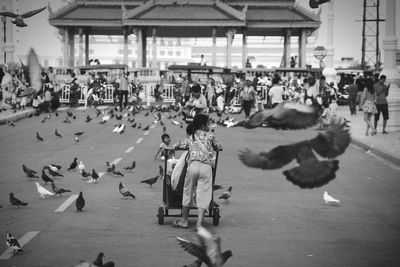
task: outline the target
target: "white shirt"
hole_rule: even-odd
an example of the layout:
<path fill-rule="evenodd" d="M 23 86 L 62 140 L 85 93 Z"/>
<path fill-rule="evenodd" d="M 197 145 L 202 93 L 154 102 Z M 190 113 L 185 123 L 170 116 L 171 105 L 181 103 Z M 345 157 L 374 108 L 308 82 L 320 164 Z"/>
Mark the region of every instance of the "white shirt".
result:
<path fill-rule="evenodd" d="M 271 104 L 277 103 L 281 103 L 283 100 L 282 96 L 284 92 L 283 86 L 275 85 L 270 89 L 268 94 L 271 98 Z"/>

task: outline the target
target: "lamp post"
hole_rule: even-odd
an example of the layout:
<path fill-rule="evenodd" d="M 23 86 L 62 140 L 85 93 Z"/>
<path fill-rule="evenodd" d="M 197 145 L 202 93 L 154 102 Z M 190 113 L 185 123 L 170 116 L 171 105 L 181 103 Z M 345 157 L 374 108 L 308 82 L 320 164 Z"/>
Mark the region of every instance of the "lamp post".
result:
<path fill-rule="evenodd" d="M 3 25 L 3 34 L 4 34 L 3 38 L 3 42 L 4 56 L 3 54 L 4 58 L 4 64 L 6 64 L 6 24 L 7 20 L 6 16 L 2 16 L 1 18 Z"/>

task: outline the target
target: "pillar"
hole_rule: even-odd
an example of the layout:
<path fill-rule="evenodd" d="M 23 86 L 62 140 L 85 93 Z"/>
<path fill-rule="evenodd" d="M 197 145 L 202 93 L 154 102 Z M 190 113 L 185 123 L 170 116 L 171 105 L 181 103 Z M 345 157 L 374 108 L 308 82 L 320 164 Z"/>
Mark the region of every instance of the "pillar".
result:
<path fill-rule="evenodd" d="M 226 67 L 231 68 L 232 56 L 232 45 L 234 36 L 236 32 L 236 30 L 231 28 L 229 29 L 228 29 L 226 34 L 227 36 L 227 40 L 226 57 Z"/>
<path fill-rule="evenodd" d="M 63 66 L 67 68 L 68 66 L 69 68 L 69 37 L 70 37 L 68 32 L 69 32 L 68 28 L 66 27 L 62 29 L 62 34 L 63 34 L 62 38 L 63 46 Z"/>
<path fill-rule="evenodd" d="M 291 37 L 291 30 L 287 29 L 286 31 L 285 29 L 284 42 L 284 67 L 290 67 L 290 63 L 291 49 L 291 45 L 290 41 Z"/>
<path fill-rule="evenodd" d="M 129 33 L 129 28 L 126 26 L 124 26 L 123 29 L 123 63 L 127 65 L 128 65 L 128 39 L 130 32 Z"/>
<path fill-rule="evenodd" d="M 77 65 L 83 65 L 83 59 L 84 49 L 83 38 L 84 30 L 81 26 L 78 30 L 79 39 L 78 50 L 78 60 Z"/>
<path fill-rule="evenodd" d="M 85 33 L 85 65 L 89 65 L 89 59 L 90 61 L 89 56 L 89 30 L 86 30 Z"/>
<path fill-rule="evenodd" d="M 387 127 L 388 131 L 400 131 L 400 75 L 399 71 L 396 67 L 396 52 L 398 49 L 398 39 L 396 35 L 396 0 L 386 0 L 386 12 L 385 35 L 383 38 L 383 47 L 384 53 L 383 68 L 381 74 L 387 75 L 387 83 L 390 83 L 389 95 L 387 97 L 389 109 L 389 119 L 387 123 Z"/>
<path fill-rule="evenodd" d="M 325 59 L 325 67 L 323 71 L 323 75 L 325 76 L 328 83 L 334 81 L 336 76 L 336 71 L 334 67 L 334 56 L 335 52 L 334 45 L 334 1 L 330 1 L 323 7 L 327 6 L 328 8 L 327 19 L 327 45 L 326 49 L 327 51 L 327 55 Z"/>
<path fill-rule="evenodd" d="M 298 60 L 298 64 L 299 68 L 302 68 L 306 66 L 306 53 L 307 35 L 307 31 L 303 29 L 302 29 L 299 36 L 299 41 L 298 48 L 299 46 L 298 56 L 299 54 Z"/>
<path fill-rule="evenodd" d="M 245 29 L 243 29 L 242 36 L 242 68 L 246 68 L 246 63 L 248 58 L 248 54 L 247 39 L 247 30 Z"/>
<path fill-rule="evenodd" d="M 154 26 L 152 29 L 152 63 L 152 67 L 156 67 L 158 66 L 157 63 L 157 30 Z"/>
<path fill-rule="evenodd" d="M 217 65 L 217 44 L 216 46 L 217 40 L 217 30 L 218 29 L 214 28 L 212 30 L 212 65 L 215 66 Z"/>
<path fill-rule="evenodd" d="M 74 68 L 75 58 L 75 42 L 74 37 L 75 35 L 74 28 L 70 28 L 68 31 L 68 46 L 69 50 L 68 61 L 68 67 L 72 69 Z"/>

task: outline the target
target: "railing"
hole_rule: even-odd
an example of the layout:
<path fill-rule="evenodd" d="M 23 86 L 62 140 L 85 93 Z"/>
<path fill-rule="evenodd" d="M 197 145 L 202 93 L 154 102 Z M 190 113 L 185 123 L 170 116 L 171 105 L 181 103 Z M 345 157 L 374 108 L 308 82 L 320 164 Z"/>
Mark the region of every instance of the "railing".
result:
<path fill-rule="evenodd" d="M 143 90 L 140 92 L 139 97 L 145 102 L 155 102 L 154 93 L 156 86 L 156 84 L 154 83 L 148 83 L 146 84 L 142 84 Z"/>
<path fill-rule="evenodd" d="M 174 94 L 175 86 L 174 84 L 165 84 L 163 85 L 164 93 L 163 102 L 175 102 Z"/>
<path fill-rule="evenodd" d="M 61 89 L 61 92 L 60 103 L 69 103 L 70 101 L 70 92 L 71 94 L 70 90 L 71 86 L 66 84 L 64 84 Z"/>

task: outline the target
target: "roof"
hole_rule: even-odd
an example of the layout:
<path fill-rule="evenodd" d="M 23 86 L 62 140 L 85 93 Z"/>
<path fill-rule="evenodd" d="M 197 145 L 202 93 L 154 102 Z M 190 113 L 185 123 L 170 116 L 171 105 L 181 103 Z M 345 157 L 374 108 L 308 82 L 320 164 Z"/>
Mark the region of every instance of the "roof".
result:
<path fill-rule="evenodd" d="M 194 73 L 197 72 L 206 72 L 210 71 L 217 72 L 228 72 L 231 70 L 228 68 L 226 68 L 214 66 L 206 66 L 191 64 L 187 65 L 172 65 L 168 66 L 168 70 L 177 71 L 189 71 Z"/>
<path fill-rule="evenodd" d="M 239 34 L 245 27 L 248 31 L 248 35 L 282 35 L 282 29 L 288 28 L 293 29 L 295 35 L 297 30 L 304 29 L 316 30 L 320 24 L 319 18 L 306 9 L 296 5 L 294 0 L 227 0 L 223 1 L 217 0 L 128 0 L 123 1 L 117 0 L 78 0 L 55 12 L 49 12 L 49 23 L 55 27 L 74 26 L 87 28 L 91 34 L 122 34 L 122 26 L 143 27 L 148 26 L 148 35 L 150 36 L 152 27 L 157 27 L 157 37 L 211 37 L 213 28 L 217 29 L 216 33 L 218 37 L 226 37 L 226 27 L 235 28 Z M 193 32 L 193 27 L 197 28 Z"/>

